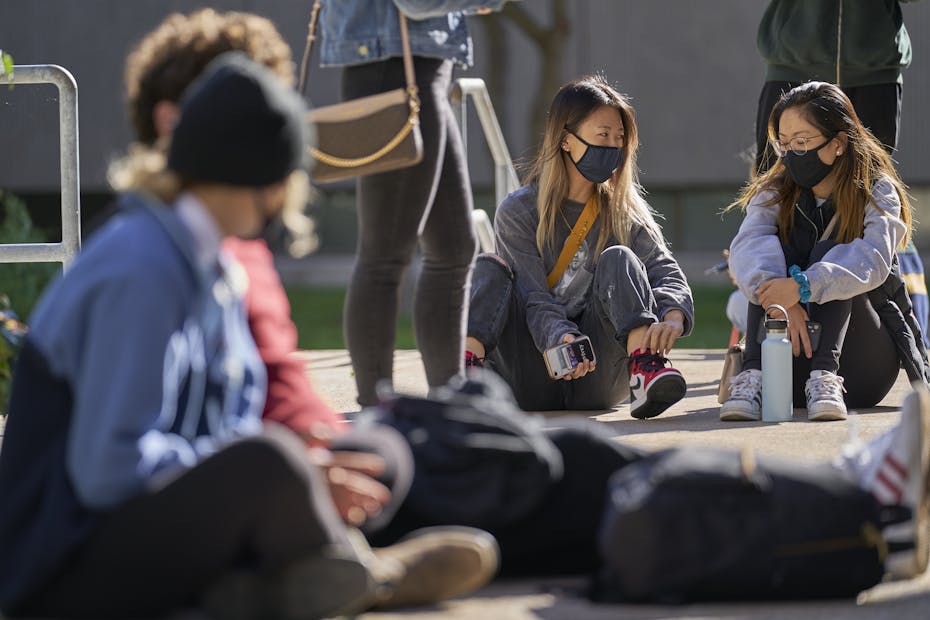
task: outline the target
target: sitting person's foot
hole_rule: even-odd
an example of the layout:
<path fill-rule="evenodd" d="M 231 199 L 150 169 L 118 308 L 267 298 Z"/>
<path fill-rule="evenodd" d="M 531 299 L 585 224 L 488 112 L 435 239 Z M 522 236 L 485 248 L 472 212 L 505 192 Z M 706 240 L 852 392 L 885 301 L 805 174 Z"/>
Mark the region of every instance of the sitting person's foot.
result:
<path fill-rule="evenodd" d="M 895 578 L 910 578 L 921 574 L 926 570 L 930 553 L 930 500 L 927 495 L 930 484 L 930 395 L 922 385 L 907 395 L 902 406 L 901 418 L 897 426 L 867 443 L 847 445 L 835 464 L 853 473 L 862 488 L 870 492 L 882 505 L 906 507 L 910 517 L 884 528 L 883 535 L 888 548 L 888 555 L 885 563 L 886 571 Z"/>
<path fill-rule="evenodd" d="M 843 396 L 845 390 L 843 386 L 843 378 L 832 372 L 821 370 L 812 370 L 805 386 L 805 393 L 807 398 L 808 420 L 813 421 L 830 421 L 847 419 L 847 411 Z"/>
<path fill-rule="evenodd" d="M 686 381 L 678 370 L 668 365 L 669 360 L 648 350 L 643 351 L 637 348 L 630 357 L 631 415 L 636 418 L 643 419 L 657 416 L 684 397 L 687 389 Z"/>
<path fill-rule="evenodd" d="M 218 579 L 204 594 L 201 604 L 210 617 L 232 620 L 264 620 L 268 618 L 283 620 L 306 620 L 357 613 L 369 608 L 375 596 L 377 585 L 368 567 L 355 555 L 354 550 L 328 547 L 299 559 L 282 569 L 274 572 L 260 572 L 253 570 L 242 570 L 230 573 Z"/>
<path fill-rule="evenodd" d="M 464 365 L 466 370 L 470 368 L 479 368 L 484 367 L 484 358 L 477 355 L 471 351 L 465 350 L 465 361 Z"/>
<path fill-rule="evenodd" d="M 721 405 L 720 416 L 720 421 L 757 421 L 761 419 L 761 394 L 762 386 L 761 371 L 757 369 L 747 369 L 730 378 L 730 398 Z"/>
<path fill-rule="evenodd" d="M 452 526 L 426 528 L 414 531 L 400 541 L 390 546 L 373 549 L 376 560 L 394 568 L 394 574 L 381 584 L 374 609 L 386 609 L 427 605 L 470 593 L 486 584 L 495 576 L 499 563 L 499 552 L 497 542 L 491 534 L 475 528 Z"/>

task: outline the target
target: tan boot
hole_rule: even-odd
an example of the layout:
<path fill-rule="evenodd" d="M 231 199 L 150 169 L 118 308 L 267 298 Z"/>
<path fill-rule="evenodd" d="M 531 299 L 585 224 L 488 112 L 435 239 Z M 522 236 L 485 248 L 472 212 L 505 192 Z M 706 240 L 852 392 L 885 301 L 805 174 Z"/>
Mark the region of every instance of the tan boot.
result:
<path fill-rule="evenodd" d="M 440 601 L 470 593 L 489 582 L 497 572 L 499 561 L 499 551 L 497 543 L 491 534 L 478 529 L 463 527 L 432 527 L 414 531 L 398 543 L 387 547 L 374 549 L 375 556 L 390 565 L 403 567 L 403 574 L 380 589 L 379 600 L 374 604 L 374 609 L 387 609 L 434 604 Z"/>

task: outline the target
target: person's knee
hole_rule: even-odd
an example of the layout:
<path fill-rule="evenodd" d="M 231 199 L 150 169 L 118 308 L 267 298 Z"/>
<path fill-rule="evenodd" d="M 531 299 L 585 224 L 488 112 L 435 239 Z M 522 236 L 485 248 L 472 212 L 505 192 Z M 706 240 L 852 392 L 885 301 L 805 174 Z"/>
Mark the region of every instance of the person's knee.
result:
<path fill-rule="evenodd" d="M 305 445 L 296 435 L 286 428 L 275 425 L 266 425 L 262 434 L 242 440 L 228 447 L 227 461 L 229 465 L 229 476 L 236 478 L 239 490 L 246 494 L 256 494 L 270 499 L 274 495 L 289 496 L 293 494 L 307 493 L 308 489 L 317 489 L 321 492 L 325 490 L 325 482 L 322 476 L 308 460 Z"/>
<path fill-rule="evenodd" d="M 644 270 L 643 263 L 635 253 L 628 247 L 621 245 L 614 245 L 604 249 L 599 256 L 595 274 L 595 279 L 612 279 L 618 272 L 629 272 L 632 270 Z"/>
<path fill-rule="evenodd" d="M 512 269 L 505 259 L 494 253 L 482 253 L 477 255 L 475 262 L 475 266 L 476 270 L 489 271 L 505 275 L 509 280 L 513 280 L 514 276 Z"/>

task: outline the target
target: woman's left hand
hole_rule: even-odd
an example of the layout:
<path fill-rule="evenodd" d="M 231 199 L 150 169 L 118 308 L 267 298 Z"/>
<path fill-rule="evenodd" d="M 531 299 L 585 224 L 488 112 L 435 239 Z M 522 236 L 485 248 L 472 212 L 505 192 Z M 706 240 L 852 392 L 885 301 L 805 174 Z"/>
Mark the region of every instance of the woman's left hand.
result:
<path fill-rule="evenodd" d="M 679 310 L 669 310 L 661 321 L 650 325 L 644 334 L 640 349 L 644 351 L 648 348 L 654 353 L 666 357 L 671 350 L 675 342 L 684 332 L 684 313 Z"/>
<path fill-rule="evenodd" d="M 756 289 L 756 295 L 760 304 L 764 309 L 773 304 L 779 305 L 787 309 L 792 307 L 800 301 L 799 288 L 797 282 L 791 277 L 785 278 L 777 278 L 764 283 Z"/>

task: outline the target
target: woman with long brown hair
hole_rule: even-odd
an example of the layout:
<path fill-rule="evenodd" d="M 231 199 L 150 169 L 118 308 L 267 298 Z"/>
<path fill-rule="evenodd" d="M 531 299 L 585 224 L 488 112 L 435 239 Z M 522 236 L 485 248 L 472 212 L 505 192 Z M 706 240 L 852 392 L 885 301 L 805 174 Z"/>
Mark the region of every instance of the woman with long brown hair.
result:
<path fill-rule="evenodd" d="M 685 396 L 686 382 L 665 357 L 678 338 L 689 333 L 693 322 L 693 302 L 685 276 L 668 250 L 637 179 L 636 158 L 638 138 L 633 106 L 601 76 L 586 76 L 562 86 L 550 107 L 544 140 L 524 186 L 507 197 L 498 208 L 495 218 L 497 255 L 481 255 L 477 259 L 471 292 L 466 349 L 466 365 L 487 364 L 509 381 L 522 408 L 530 410 L 595 409 L 611 408 L 632 393 L 631 415 L 640 418 L 654 417 Z M 581 359 L 561 380 L 550 380 L 543 355 L 547 350 L 585 335 L 590 339 L 595 355 Z"/>
<path fill-rule="evenodd" d="M 812 81 L 786 92 L 774 108 L 769 119 L 769 137 L 779 158 L 774 166 L 747 186 L 733 206 L 745 208 L 746 216 L 730 247 L 730 265 L 737 283 L 750 300 L 743 371 L 731 380 L 731 397 L 721 408 L 721 420 L 756 420 L 760 418 L 761 356 L 758 336 L 764 309 L 774 303 L 787 309 L 794 356 L 794 406 L 807 407 L 809 420 L 845 419 L 848 407 L 871 407 L 878 403 L 895 383 L 902 361 L 914 379 L 926 376 L 926 356 L 895 261 L 895 249 L 905 246 L 911 230 L 911 204 L 887 152 L 860 121 L 848 97 L 836 85 Z M 820 323 L 820 342 L 813 347 L 807 323 Z"/>

